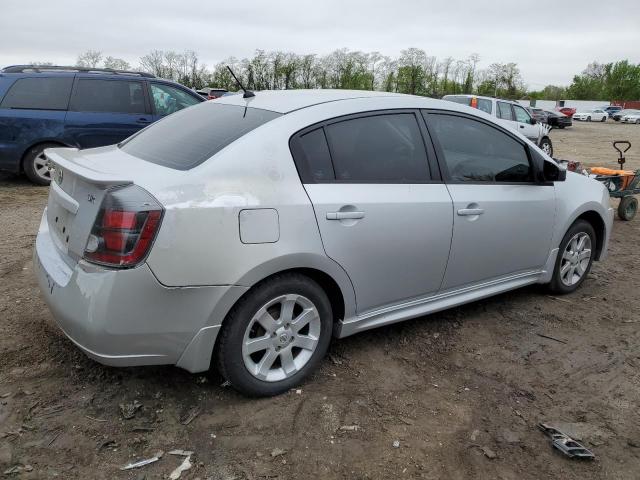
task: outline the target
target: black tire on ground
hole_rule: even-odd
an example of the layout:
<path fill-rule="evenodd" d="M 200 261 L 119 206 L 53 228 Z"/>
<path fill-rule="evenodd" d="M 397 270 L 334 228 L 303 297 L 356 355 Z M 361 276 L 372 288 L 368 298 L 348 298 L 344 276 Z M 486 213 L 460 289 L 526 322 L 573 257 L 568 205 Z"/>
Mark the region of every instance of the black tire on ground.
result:
<path fill-rule="evenodd" d="M 316 369 L 325 355 L 331 340 L 333 325 L 333 314 L 330 302 L 325 292 L 319 284 L 307 276 L 296 273 L 283 273 L 275 276 L 253 287 L 232 309 L 223 323 L 215 353 L 219 372 L 235 390 L 250 396 L 271 396 L 283 393 L 298 385 L 311 373 Z M 304 296 L 313 303 L 319 314 L 321 327 L 318 344 L 310 359 L 299 371 L 290 377 L 279 381 L 269 382 L 257 378 L 250 373 L 245 365 L 242 352 L 245 332 L 254 315 L 263 306 L 271 300 L 285 294 L 296 294 Z"/>
<path fill-rule="evenodd" d="M 604 116 L 601 120 L 601 122 L 606 122 L 607 118 L 607 116 Z"/>
<path fill-rule="evenodd" d="M 637 212 L 638 206 L 638 200 L 633 196 L 626 196 L 621 199 L 618 208 L 618 215 L 621 220 L 628 221 L 632 220 L 635 216 Z"/>
<path fill-rule="evenodd" d="M 566 128 L 565 127 L 564 125 L 561 125 L 557 128 L 562 129 Z"/>
<path fill-rule="evenodd" d="M 591 118 L 589 115 L 586 120 L 587 122 L 591 122 Z"/>
<path fill-rule="evenodd" d="M 30 181 L 36 184 L 45 186 L 49 185 L 51 180 L 50 173 L 44 176 L 38 173 L 39 166 L 41 172 L 43 161 L 41 156 L 46 148 L 62 147 L 60 144 L 52 143 L 43 143 L 31 147 L 24 156 L 22 164 L 23 171 Z"/>
<path fill-rule="evenodd" d="M 560 243 L 558 254 L 556 260 L 552 279 L 548 286 L 553 293 L 560 294 L 566 294 L 571 293 L 577 289 L 583 282 L 588 275 L 594 260 L 596 244 L 596 237 L 595 232 L 591 224 L 584 220 L 580 219 L 575 221 L 568 230 Z M 572 237 L 581 232 L 587 233 L 591 241 L 591 255 L 588 266 L 581 279 L 573 285 L 568 286 L 563 283 L 560 277 L 560 270 L 564 251 Z"/>
<path fill-rule="evenodd" d="M 542 138 L 539 144 L 539 148 L 541 149 L 550 156 L 552 157 L 553 155 L 553 146 L 551 140 L 547 137 L 543 137 L 545 138 Z"/>

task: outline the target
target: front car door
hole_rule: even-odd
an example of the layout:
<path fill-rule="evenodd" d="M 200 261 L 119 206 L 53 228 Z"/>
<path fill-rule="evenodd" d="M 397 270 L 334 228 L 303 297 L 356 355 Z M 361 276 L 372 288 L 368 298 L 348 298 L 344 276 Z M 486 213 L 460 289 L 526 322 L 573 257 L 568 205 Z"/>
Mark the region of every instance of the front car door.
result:
<path fill-rule="evenodd" d="M 438 291 L 445 271 L 450 245 L 453 219 L 451 199 L 444 184 L 440 180 L 434 153 L 431 142 L 424 143 L 425 129 L 418 112 L 402 110 L 377 112 L 334 119 L 304 130 L 292 138 L 291 147 L 300 175 L 314 208 L 323 244 L 327 255 L 342 266 L 351 279 L 355 290 L 358 315 L 411 299 L 425 297 Z"/>
<path fill-rule="evenodd" d="M 490 281 L 500 281 L 515 276 L 536 276 L 545 264 L 550 253 L 555 214 L 555 191 L 552 183 L 542 184 L 534 182 L 536 176 L 526 143 L 496 125 L 477 118 L 454 112 L 431 111 L 425 116 L 437 150 L 441 168 L 453 201 L 454 225 L 450 257 L 442 286 L 443 290 L 453 290 Z"/>
<path fill-rule="evenodd" d="M 515 105 L 512 105 L 514 113 L 516 123 L 521 134 L 525 136 L 533 142 L 537 144 L 539 135 L 539 126 L 536 124 L 532 124 L 532 117 L 523 106 Z"/>
<path fill-rule="evenodd" d="M 69 108 L 65 122 L 65 135 L 69 141 L 81 148 L 91 148 L 119 143 L 152 122 L 152 118 L 149 111 L 149 105 L 145 95 L 144 82 L 139 80 L 102 79 L 79 77 L 75 83 Z"/>

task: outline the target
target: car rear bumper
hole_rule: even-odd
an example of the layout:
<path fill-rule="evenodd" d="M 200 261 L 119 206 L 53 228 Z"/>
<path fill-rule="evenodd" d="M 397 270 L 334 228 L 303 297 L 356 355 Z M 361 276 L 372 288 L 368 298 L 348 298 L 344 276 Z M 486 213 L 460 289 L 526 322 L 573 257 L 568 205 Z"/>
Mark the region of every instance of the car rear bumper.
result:
<path fill-rule="evenodd" d="M 83 261 L 70 266 L 53 242 L 49 234 L 45 212 L 35 244 L 34 263 L 39 286 L 58 326 L 72 342 L 91 358 L 106 365 L 121 366 L 176 364 L 192 372 L 208 370 L 211 355 L 219 327 L 231 304 L 246 291 L 245 287 L 219 286 L 168 288 L 160 284 L 146 264 L 127 270 L 115 270 L 100 268 Z"/>

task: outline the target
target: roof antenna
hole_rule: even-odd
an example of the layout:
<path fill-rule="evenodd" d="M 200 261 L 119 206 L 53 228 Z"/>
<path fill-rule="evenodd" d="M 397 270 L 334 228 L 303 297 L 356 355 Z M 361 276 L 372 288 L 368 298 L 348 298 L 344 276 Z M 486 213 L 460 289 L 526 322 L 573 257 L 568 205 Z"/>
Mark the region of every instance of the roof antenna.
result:
<path fill-rule="evenodd" d="M 231 68 L 227 65 L 227 68 L 240 88 L 244 92 L 243 97 L 244 98 L 250 98 L 255 96 L 255 95 L 252 91 L 245 89 L 234 73 Z"/>

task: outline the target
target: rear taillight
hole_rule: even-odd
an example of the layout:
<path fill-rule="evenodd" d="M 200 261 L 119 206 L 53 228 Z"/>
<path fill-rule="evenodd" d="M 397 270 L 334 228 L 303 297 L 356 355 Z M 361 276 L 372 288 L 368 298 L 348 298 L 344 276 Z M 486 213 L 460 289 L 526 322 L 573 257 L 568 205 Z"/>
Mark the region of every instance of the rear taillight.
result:
<path fill-rule="evenodd" d="M 113 267 L 124 268 L 136 266 L 146 258 L 159 229 L 163 213 L 163 208 L 150 194 L 141 188 L 133 185 L 111 190 L 105 197 L 95 221 L 84 252 L 84 258 L 90 262 Z"/>
<path fill-rule="evenodd" d="M 470 106 L 473 108 L 478 108 L 478 101 L 477 97 L 472 97 L 470 102 Z"/>

